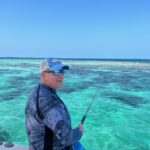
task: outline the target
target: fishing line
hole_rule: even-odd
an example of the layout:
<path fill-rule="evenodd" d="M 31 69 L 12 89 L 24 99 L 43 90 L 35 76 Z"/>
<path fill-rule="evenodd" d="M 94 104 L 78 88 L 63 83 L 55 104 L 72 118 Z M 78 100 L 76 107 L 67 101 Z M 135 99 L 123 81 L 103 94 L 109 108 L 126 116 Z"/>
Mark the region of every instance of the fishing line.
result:
<path fill-rule="evenodd" d="M 94 101 L 96 96 L 97 96 L 97 94 L 100 89 L 98 87 L 98 91 L 97 89 L 93 97 L 92 98 L 90 105 L 88 107 L 86 112 L 84 116 L 82 117 L 81 122 L 83 124 L 85 120 L 90 109 Z"/>

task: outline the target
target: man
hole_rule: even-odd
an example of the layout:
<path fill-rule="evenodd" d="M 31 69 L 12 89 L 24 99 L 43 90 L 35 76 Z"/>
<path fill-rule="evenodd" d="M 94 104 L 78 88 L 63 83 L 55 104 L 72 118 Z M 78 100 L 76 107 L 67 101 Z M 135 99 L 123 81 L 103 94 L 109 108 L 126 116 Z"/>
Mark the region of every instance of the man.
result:
<path fill-rule="evenodd" d="M 79 146 L 81 150 L 82 149 L 78 142 L 83 134 L 84 130 L 81 122 L 76 129 L 72 129 L 71 124 L 71 119 L 68 111 L 65 105 L 61 99 L 59 97 L 56 92 L 56 88 L 57 90 L 62 84 L 64 76 L 64 72 L 65 70 L 69 70 L 69 66 L 65 65 L 60 61 L 55 59 L 48 58 L 44 60 L 43 60 L 40 67 L 40 73 L 41 83 L 39 84 L 34 88 L 29 96 L 26 106 L 25 112 L 26 114 L 26 129 L 28 137 L 29 143 L 29 149 L 32 150 L 72 150 Z"/>

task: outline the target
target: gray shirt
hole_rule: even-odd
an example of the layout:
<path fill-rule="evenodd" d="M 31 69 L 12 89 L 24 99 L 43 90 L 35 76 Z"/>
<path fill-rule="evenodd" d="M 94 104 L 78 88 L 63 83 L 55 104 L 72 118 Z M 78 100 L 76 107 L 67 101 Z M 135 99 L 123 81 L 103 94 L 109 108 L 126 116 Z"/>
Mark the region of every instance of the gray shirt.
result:
<path fill-rule="evenodd" d="M 53 133 L 53 150 L 64 150 L 66 146 L 68 146 L 72 145 L 76 142 L 79 141 L 82 135 L 81 131 L 78 128 L 72 129 L 71 124 L 71 119 L 68 111 L 65 105 L 61 99 L 60 99 L 55 90 L 45 85 L 41 84 L 40 85 L 39 93 L 38 106 L 38 110 L 37 109 L 37 104 L 36 106 L 37 100 L 37 94 L 38 86 L 35 87 L 29 95 L 25 110 L 26 114 L 26 129 L 28 137 L 30 150 L 43 150 L 44 148 L 45 124 L 49 129 L 51 129 Z M 38 112 L 39 109 L 40 113 L 43 117 L 39 117 Z"/>

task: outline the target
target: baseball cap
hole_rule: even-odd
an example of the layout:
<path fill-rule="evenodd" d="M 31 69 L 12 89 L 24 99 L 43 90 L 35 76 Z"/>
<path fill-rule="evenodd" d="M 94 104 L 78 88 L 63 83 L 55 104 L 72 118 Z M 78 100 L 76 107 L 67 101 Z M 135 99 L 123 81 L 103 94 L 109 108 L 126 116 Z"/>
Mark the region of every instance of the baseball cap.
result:
<path fill-rule="evenodd" d="M 69 70 L 69 66 L 64 64 L 62 64 L 62 62 L 60 60 L 52 58 L 48 58 L 44 59 L 41 63 L 40 68 L 40 73 L 42 73 L 44 71 L 50 71 L 59 72 L 61 70 Z"/>

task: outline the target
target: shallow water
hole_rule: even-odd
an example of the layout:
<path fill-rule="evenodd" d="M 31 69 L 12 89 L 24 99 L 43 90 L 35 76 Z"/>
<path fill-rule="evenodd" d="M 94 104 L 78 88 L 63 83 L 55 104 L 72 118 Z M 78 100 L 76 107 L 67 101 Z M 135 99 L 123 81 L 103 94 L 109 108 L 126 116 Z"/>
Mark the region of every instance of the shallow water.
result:
<path fill-rule="evenodd" d="M 69 64 L 71 68 L 69 72 L 66 72 L 63 86 L 57 91 L 68 107 L 72 118 L 72 123 L 73 127 L 76 127 L 86 110 L 91 101 L 93 96 L 97 93 L 93 104 L 84 125 L 85 131 L 81 141 L 88 150 L 117 150 L 115 149 L 124 150 L 150 150 L 150 61 L 116 61 L 108 60 L 110 61 L 94 60 L 64 60 L 64 63 Z M 0 114 L 1 118 L 0 125 L 0 140 L 5 141 L 9 141 L 20 144 L 27 145 L 28 143 L 25 131 L 24 120 L 24 111 L 26 100 L 30 90 L 39 80 L 39 69 L 40 59 L 0 59 L 0 73 L 1 77 L 0 88 Z"/>

